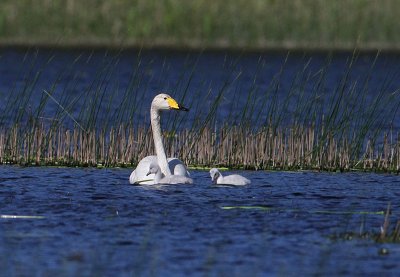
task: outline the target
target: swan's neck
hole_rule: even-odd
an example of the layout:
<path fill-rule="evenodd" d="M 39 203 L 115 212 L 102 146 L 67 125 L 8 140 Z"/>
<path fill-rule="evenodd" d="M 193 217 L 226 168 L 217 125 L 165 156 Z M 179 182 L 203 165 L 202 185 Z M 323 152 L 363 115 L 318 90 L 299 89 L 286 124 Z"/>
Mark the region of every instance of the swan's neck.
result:
<path fill-rule="evenodd" d="M 154 180 L 155 184 L 158 184 L 162 178 L 163 176 L 161 171 L 159 169 L 155 174 Z"/>
<path fill-rule="evenodd" d="M 160 121 L 160 111 L 152 107 L 150 112 L 151 118 L 151 123 L 152 129 L 155 148 L 158 162 L 159 165 L 162 173 L 166 176 L 168 176 L 172 175 L 168 165 L 167 157 L 165 151 L 163 144 L 162 137 Z"/>
<path fill-rule="evenodd" d="M 215 183 L 219 184 L 223 183 L 224 179 L 224 178 L 221 173 L 219 173 L 219 177 L 217 178 L 217 182 Z"/>

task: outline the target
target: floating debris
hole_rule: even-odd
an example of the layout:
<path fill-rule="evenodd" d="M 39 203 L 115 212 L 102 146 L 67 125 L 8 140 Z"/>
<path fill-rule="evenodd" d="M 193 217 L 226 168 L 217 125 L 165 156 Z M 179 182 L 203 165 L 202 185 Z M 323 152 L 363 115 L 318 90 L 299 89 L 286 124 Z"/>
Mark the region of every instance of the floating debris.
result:
<path fill-rule="evenodd" d="M 349 214 L 359 214 L 364 215 L 368 214 L 373 215 L 383 215 L 386 213 L 383 211 L 354 211 L 322 210 L 309 210 L 293 209 L 275 208 L 264 206 L 246 206 L 242 205 L 244 206 L 220 206 L 221 209 L 226 210 L 242 209 L 245 210 L 253 210 L 274 211 L 279 211 L 307 213 L 324 214 L 336 214 L 340 215 L 340 214 L 344 215 Z"/>
<path fill-rule="evenodd" d="M 38 216 L 24 215 L 2 215 L 4 214 L 0 215 L 0 218 L 5 219 L 43 219 L 46 217 L 42 216 Z"/>
<path fill-rule="evenodd" d="M 388 255 L 389 253 L 389 252 L 388 248 L 383 247 L 379 249 L 378 253 L 381 255 Z"/>

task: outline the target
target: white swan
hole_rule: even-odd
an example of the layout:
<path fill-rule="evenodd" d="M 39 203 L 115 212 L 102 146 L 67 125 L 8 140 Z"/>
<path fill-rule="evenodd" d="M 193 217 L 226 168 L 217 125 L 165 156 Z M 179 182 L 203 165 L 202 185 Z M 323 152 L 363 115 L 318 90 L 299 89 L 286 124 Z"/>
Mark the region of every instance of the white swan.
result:
<path fill-rule="evenodd" d="M 176 110 L 189 111 L 187 109 L 177 103 L 172 97 L 167 94 L 160 94 L 155 96 L 152 102 L 150 110 L 150 116 L 154 142 L 156 152 L 156 156 L 147 156 L 140 161 L 136 168 L 131 174 L 129 180 L 130 184 L 154 184 L 154 174 L 147 175 L 151 163 L 154 162 L 158 163 L 162 173 L 166 176 L 174 175 L 189 176 L 189 173 L 182 161 L 176 158 L 169 158 L 167 159 L 163 144 L 160 122 L 160 115 L 161 111 L 172 110 Z"/>
<path fill-rule="evenodd" d="M 154 180 L 155 184 L 193 184 L 193 179 L 190 178 L 185 176 L 175 175 L 166 176 L 164 177 L 158 164 L 154 162 L 153 161 L 150 165 L 149 171 L 148 171 L 147 175 L 154 174 L 155 174 Z"/>
<path fill-rule="evenodd" d="M 236 185 L 247 185 L 251 183 L 252 182 L 248 179 L 240 175 L 235 174 L 223 177 L 219 170 L 215 168 L 212 168 L 210 171 L 210 175 L 212 180 L 214 184 Z"/>

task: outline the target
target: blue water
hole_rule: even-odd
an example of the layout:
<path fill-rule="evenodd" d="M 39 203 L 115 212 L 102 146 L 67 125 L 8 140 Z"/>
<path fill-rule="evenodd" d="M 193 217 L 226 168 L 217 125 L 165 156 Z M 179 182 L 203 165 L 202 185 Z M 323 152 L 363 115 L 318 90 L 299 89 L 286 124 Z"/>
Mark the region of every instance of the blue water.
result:
<path fill-rule="evenodd" d="M 277 52 L 265 53 L 165 51 L 131 51 L 79 50 L 69 51 L 45 49 L 0 49 L 0 96 L 4 99 L 0 103 L 0 123 L 11 123 L 16 120 L 18 112 L 23 110 L 27 121 L 29 115 L 38 116 L 46 123 L 56 121 L 71 127 L 75 123 L 55 101 L 48 99 L 43 110 L 37 111 L 45 95 L 44 90 L 50 92 L 57 101 L 85 127 L 95 122 L 101 127 L 107 122 L 114 124 L 121 122 L 136 124 L 148 123 L 148 111 L 152 98 L 160 91 L 167 92 L 190 108 L 191 112 L 183 115 L 176 113 L 168 114 L 163 117 L 178 117 L 183 126 L 191 127 L 196 120 L 204 120 L 212 109 L 213 103 L 222 95 L 215 117 L 216 123 L 222 124 L 229 119 L 230 123 L 238 123 L 248 120 L 255 124 L 263 124 L 279 114 L 283 114 L 282 123 L 301 122 L 310 113 L 329 115 L 329 110 L 341 91 L 345 91 L 345 100 L 343 104 L 354 110 L 360 107 L 366 111 L 381 91 L 385 96 L 399 92 L 400 84 L 400 55 L 395 53 L 381 53 L 376 59 L 376 53 L 362 53 L 355 56 L 351 53 L 295 53 Z M 397 105 L 399 97 L 395 97 L 390 102 L 383 97 L 381 107 L 374 113 L 374 120 L 384 115 L 383 123 L 389 128 L 400 129 L 400 114 L 396 113 L 391 116 L 390 104 Z M 18 104 L 13 103 L 14 98 L 29 100 Z M 300 110 L 296 107 L 299 103 L 307 112 Z M 358 95 L 366 96 L 365 103 Z M 11 109 L 6 106 L 11 103 Z"/>
<path fill-rule="evenodd" d="M 392 224 L 399 218 L 400 208 L 398 200 L 400 196 L 399 176 L 382 174 L 348 173 L 343 174 L 308 172 L 239 172 L 253 181 L 248 187 L 225 187 L 212 185 L 207 171 L 192 171 L 194 185 L 148 186 L 133 186 L 128 184 L 129 169 L 30 168 L 3 165 L 0 169 L 0 214 L 5 215 L 20 215 L 43 216 L 42 219 L 0 218 L 0 264 L 3 276 L 134 276 L 142 275 L 169 276 L 228 276 L 359 275 L 395 276 L 399 273 L 400 244 L 379 244 L 370 239 L 332 239 L 333 236 L 351 232 L 378 233 L 385 217 L 375 213 L 386 209 L 388 202 L 393 203 Z M 227 206 L 262 206 L 266 209 L 221 209 Z M 388 249 L 389 255 L 379 255 L 381 247 Z"/>

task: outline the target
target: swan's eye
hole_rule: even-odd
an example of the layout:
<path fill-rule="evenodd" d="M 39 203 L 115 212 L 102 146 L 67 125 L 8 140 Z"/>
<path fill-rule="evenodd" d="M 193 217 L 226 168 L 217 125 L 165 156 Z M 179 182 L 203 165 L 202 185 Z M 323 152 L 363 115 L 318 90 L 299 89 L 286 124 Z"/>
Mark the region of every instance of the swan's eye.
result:
<path fill-rule="evenodd" d="M 164 100 L 167 100 L 167 97 L 164 97 Z"/>

